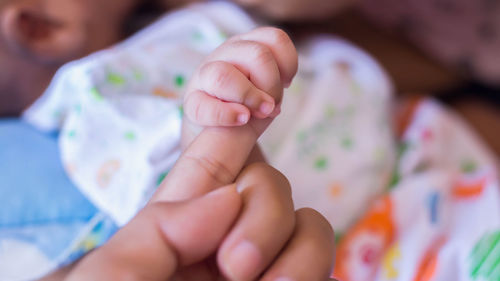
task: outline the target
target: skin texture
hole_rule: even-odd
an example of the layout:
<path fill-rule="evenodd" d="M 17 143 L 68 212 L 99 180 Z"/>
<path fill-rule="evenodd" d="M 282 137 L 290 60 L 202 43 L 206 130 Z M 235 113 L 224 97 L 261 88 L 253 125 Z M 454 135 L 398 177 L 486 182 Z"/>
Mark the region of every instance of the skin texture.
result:
<path fill-rule="evenodd" d="M 2 72 L 0 79 L 0 116 L 11 115 L 17 115 L 39 97 L 47 86 L 58 67 L 65 63 L 106 47 L 120 39 L 120 30 L 122 22 L 135 4 L 135 0 L 111 0 L 107 1 L 89 0 L 2 0 L 0 4 L 0 65 Z"/>
<path fill-rule="evenodd" d="M 261 275 L 264 280 L 287 276 L 296 280 L 326 280 L 330 271 L 333 251 L 332 240 L 324 239 L 331 229 L 319 214 L 311 210 L 301 210 L 295 214 L 291 201 L 287 202 L 291 197 L 288 181 L 277 171 L 262 162 L 250 165 L 240 173 L 241 168 L 248 162 L 249 154 L 255 162 L 259 160 L 258 150 L 253 149 L 257 139 L 279 112 L 279 105 L 282 99 L 283 87 L 290 84 L 297 70 L 297 54 L 294 46 L 287 34 L 277 28 L 259 28 L 249 33 L 233 37 L 212 53 L 198 69 L 189 84 L 184 106 L 186 114 L 185 132 L 202 130 L 199 126 L 214 126 L 205 128 L 200 135 L 191 143 L 189 137 L 194 137 L 196 132 L 183 139 L 189 147 L 170 174 L 184 182 L 190 182 L 196 189 L 179 189 L 179 182 L 167 187 L 171 182 L 167 180 L 154 196 L 153 202 L 162 198 L 182 200 L 199 196 L 218 186 L 233 182 L 235 178 L 243 198 L 244 208 L 240 218 L 218 250 L 217 259 L 220 272 L 231 280 L 253 280 Z M 326 245 L 328 250 L 317 252 L 319 258 L 311 262 L 310 270 L 298 270 L 294 272 L 294 268 L 302 262 L 308 247 L 299 247 L 302 235 L 295 236 L 300 229 L 302 219 L 320 218 L 309 233 L 303 235 L 303 243 L 315 234 L 321 233 L 316 245 L 309 250 L 315 251 Z M 186 172 L 189 166 L 198 166 L 199 175 L 195 178 Z M 247 123 L 230 122 L 242 114 L 246 114 Z M 270 103 L 275 107 L 265 112 L 260 111 L 262 103 Z M 276 259 L 285 248 L 287 253 L 278 259 L 284 264 L 273 264 Z M 262 179 L 271 179 L 266 184 Z M 260 274 L 268 267 L 267 273 Z"/>
<path fill-rule="evenodd" d="M 296 50 L 288 35 L 280 29 L 267 27 L 257 29 L 249 33 L 233 37 L 213 52 L 198 69 L 189 84 L 185 98 L 185 119 L 183 123 L 183 147 L 187 147 L 201 129 L 201 126 L 220 126 L 214 129 L 214 133 L 217 137 L 207 137 L 208 141 L 224 142 L 241 142 L 241 149 L 251 149 L 243 157 L 247 159 L 253 147 L 248 144 L 254 144 L 273 119 L 280 113 L 280 104 L 283 97 L 283 87 L 287 87 L 291 82 L 297 70 L 298 64 L 298 59 Z M 263 160 L 257 149 L 249 156 L 255 160 Z M 262 112 L 263 103 L 272 105 L 267 112 Z M 225 152 L 217 151 L 213 153 L 226 153 L 228 158 L 232 158 L 232 152 L 225 149 Z M 228 171 L 234 173 L 239 171 L 242 167 L 234 167 L 234 171 Z M 232 126 L 240 126 L 229 130 L 224 130 Z M 245 116 L 243 123 L 240 119 L 241 115 Z"/>
<path fill-rule="evenodd" d="M 147 0 L 0 0 L 0 71 L 0 116 L 16 116 L 35 101 L 46 89 L 57 69 L 63 64 L 107 47 L 122 40 L 124 24 L 135 7 Z M 157 1 L 165 6 L 165 10 L 189 3 L 194 0 L 178 0 L 174 1 L 148 0 L 153 3 Z"/>
<path fill-rule="evenodd" d="M 333 232 L 325 219 L 312 209 L 304 209 L 294 212 L 290 194 L 290 188 L 285 178 L 277 171 L 265 164 L 253 164 L 246 168 L 235 184 L 218 189 L 195 199 L 176 202 L 157 201 L 150 204 L 122 229 L 105 245 L 84 258 L 66 280 L 170 280 L 237 280 L 274 280 L 280 277 L 286 277 L 294 280 L 327 281 L 333 261 Z M 311 255 L 315 255 L 315 259 L 306 259 Z M 244 192 L 236 192 L 236 186 Z M 170 186 L 175 189 L 179 186 Z"/>
<path fill-rule="evenodd" d="M 274 280 L 281 277 L 293 280 L 327 281 L 332 268 L 334 251 L 334 234 L 328 222 L 318 213 L 310 209 L 294 210 L 289 182 L 279 171 L 262 162 L 245 165 L 258 137 L 273 119 L 252 117 L 245 126 L 233 127 L 206 127 L 188 147 L 146 207 L 105 245 L 84 258 L 66 280 L 188 280 Z M 289 83 L 296 71 L 296 52 L 285 33 L 273 28 L 262 28 L 230 40 L 210 57 L 205 64 L 222 58 L 240 67 L 251 82 L 251 86 L 262 90 L 277 103 L 282 97 L 283 83 Z M 247 48 L 249 39 L 257 57 L 266 58 L 238 63 L 237 59 L 239 48 Z M 207 73 L 199 72 L 190 84 L 193 91 L 200 88 L 198 82 Z M 253 71 L 264 71 L 260 79 Z M 280 38 L 276 43 L 268 38 Z M 234 96 L 240 96 L 242 92 L 233 92 Z M 216 90 L 224 91 L 225 84 Z M 217 92 L 203 93 L 216 96 Z M 314 259 L 305 258 L 314 254 Z"/>
<path fill-rule="evenodd" d="M 273 100 L 275 105 L 280 103 L 283 93 L 283 85 L 289 84 L 297 71 L 297 54 L 294 46 L 287 34 L 281 30 L 274 28 L 259 28 L 248 33 L 232 38 L 215 50 L 197 70 L 188 86 L 185 101 L 185 119 L 183 123 L 183 147 L 197 143 L 196 149 L 188 149 L 186 157 L 178 161 L 176 166 L 169 174 L 179 174 L 179 179 L 192 182 L 192 186 L 197 186 L 196 190 L 186 190 L 181 193 L 177 191 L 173 195 L 170 189 L 159 189 L 155 196 L 167 198 L 184 199 L 206 193 L 212 187 L 232 183 L 241 170 L 254 149 L 257 140 L 272 121 L 272 113 L 267 117 L 255 116 L 243 125 L 232 127 L 227 126 L 209 127 L 191 143 L 196 135 L 202 128 L 199 124 L 207 124 L 202 120 L 211 120 L 213 125 L 224 124 L 225 118 L 217 119 L 226 116 L 236 116 L 244 112 L 250 114 L 250 110 L 243 104 L 221 100 L 215 97 L 225 94 L 232 95 L 229 100 L 246 100 L 249 95 L 256 93 L 257 97 L 251 99 L 256 100 L 260 97 Z M 196 161 L 207 172 L 205 177 L 191 177 L 186 171 L 185 166 L 190 166 Z M 204 90 L 204 80 L 216 81 L 210 92 Z M 215 68 L 215 70 L 206 71 L 213 63 L 224 64 L 226 68 Z M 204 146 L 213 147 L 213 150 L 197 149 Z M 258 157 L 252 156 L 255 160 L 263 160 Z M 245 86 L 237 85 L 241 81 Z M 235 163 L 230 166 L 226 163 Z"/>
<path fill-rule="evenodd" d="M 273 119 L 252 117 L 245 125 L 237 127 L 206 127 L 190 144 L 146 207 L 126 226 L 115 235 L 106 245 L 92 253 L 81 262 L 68 280 L 108 280 L 112 278 L 132 280 L 245 280 L 287 278 L 294 280 L 327 280 L 332 268 L 334 251 L 334 238 L 333 231 L 327 221 L 318 213 L 310 209 L 294 211 L 289 183 L 280 172 L 262 162 L 243 167 L 258 138 Z M 262 28 L 230 40 L 211 56 L 200 68 L 222 59 L 232 65 L 237 65 L 240 73 L 228 71 L 227 82 L 217 86 L 214 92 L 203 92 L 204 97 L 215 97 L 233 82 L 243 82 L 256 93 L 272 97 L 277 104 L 282 97 L 283 85 L 290 82 L 296 70 L 296 54 L 295 49 L 284 32 L 273 28 Z M 217 71 L 198 71 L 190 84 L 189 91 L 199 91 L 204 75 L 226 75 Z M 260 59 L 238 61 L 239 51 L 248 50 L 250 45 L 254 53 L 249 56 Z M 218 100 L 214 100 L 214 104 L 208 104 L 208 115 L 195 115 L 194 121 L 200 116 L 204 117 L 216 112 Z M 244 93 L 236 91 L 228 98 L 239 97 Z M 244 74 L 247 79 L 231 80 Z M 314 259 L 305 258 L 314 254 Z M 209 108 L 215 104 L 214 111 Z"/>

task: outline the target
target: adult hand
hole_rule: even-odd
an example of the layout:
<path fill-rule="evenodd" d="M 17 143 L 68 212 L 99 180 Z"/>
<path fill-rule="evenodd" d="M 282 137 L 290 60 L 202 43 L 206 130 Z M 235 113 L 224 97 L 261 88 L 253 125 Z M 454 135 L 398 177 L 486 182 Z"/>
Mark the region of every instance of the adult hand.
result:
<path fill-rule="evenodd" d="M 223 143 L 229 151 L 234 151 L 231 159 L 225 153 L 219 154 L 208 153 L 221 144 L 204 141 L 208 134 L 214 134 L 216 129 L 208 128 L 195 140 L 179 160 L 150 203 L 106 244 L 84 258 L 72 273 L 68 280 L 167 280 L 172 277 L 181 280 L 253 280 L 275 280 L 280 277 L 292 280 L 323 281 L 327 279 L 333 263 L 334 247 L 333 231 L 327 221 L 318 213 L 310 209 L 294 211 L 288 181 L 278 171 L 263 163 L 252 164 L 238 174 L 237 169 L 244 164 L 247 150 L 233 150 L 239 145 L 237 139 L 229 139 Z M 218 190 L 223 181 L 236 183 Z M 227 165 L 213 164 L 218 163 L 228 158 Z M 241 191 L 238 195 L 235 190 L 235 186 Z"/>
<path fill-rule="evenodd" d="M 290 188 L 287 181 L 278 171 L 263 163 L 248 166 L 238 178 L 235 184 L 221 188 L 195 199 L 176 202 L 157 201 L 148 205 L 128 224 L 117 233 L 109 242 L 86 257 L 71 274 L 68 280 L 169 280 L 220 280 L 223 276 L 231 280 L 275 280 L 280 277 L 289 278 L 284 280 L 327 280 L 333 261 L 333 233 L 329 225 L 321 215 L 310 209 L 305 209 L 294 212 L 290 196 Z M 236 190 L 236 186 L 242 189 L 241 196 Z"/>

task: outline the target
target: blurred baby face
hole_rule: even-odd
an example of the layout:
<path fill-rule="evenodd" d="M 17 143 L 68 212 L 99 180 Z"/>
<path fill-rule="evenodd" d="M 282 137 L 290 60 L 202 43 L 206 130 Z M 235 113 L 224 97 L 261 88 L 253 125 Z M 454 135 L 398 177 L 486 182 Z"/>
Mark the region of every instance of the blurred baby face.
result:
<path fill-rule="evenodd" d="M 0 0 L 0 115 L 7 115 L 18 114 L 42 94 L 58 67 L 67 62 L 76 59 L 114 43 L 121 38 L 121 25 L 125 18 L 132 8 L 135 0 Z"/>

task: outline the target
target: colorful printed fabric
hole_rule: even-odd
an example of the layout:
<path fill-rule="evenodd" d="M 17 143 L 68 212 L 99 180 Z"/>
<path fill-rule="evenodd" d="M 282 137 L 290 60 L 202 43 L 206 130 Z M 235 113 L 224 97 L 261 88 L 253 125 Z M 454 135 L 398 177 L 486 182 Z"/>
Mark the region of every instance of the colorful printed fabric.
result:
<path fill-rule="evenodd" d="M 371 208 L 345 236 L 341 241 L 338 249 L 335 276 L 343 281 L 398 280 L 429 281 L 450 280 L 500 280 L 500 189 L 495 160 L 492 155 L 458 117 L 431 100 L 424 100 L 416 107 L 408 127 L 400 140 L 401 149 L 395 171 L 395 179 L 389 188 L 390 192 L 376 201 Z"/>
<path fill-rule="evenodd" d="M 392 85 L 386 74 L 372 58 L 352 45 L 336 38 L 325 37 L 312 40 L 299 48 L 300 62 L 298 75 L 285 94 L 282 114 L 259 141 L 270 162 L 290 179 L 296 207 L 313 207 L 327 217 L 338 233 L 339 245 L 336 274 L 343 280 L 465 280 L 496 276 L 496 253 L 498 225 L 497 176 L 494 172 L 491 154 L 457 118 L 432 101 L 422 102 L 408 121 L 408 127 L 397 146 L 390 116 Z M 193 6 L 169 15 L 124 43 L 63 67 L 58 73 L 42 98 L 25 113 L 25 119 L 43 130 L 60 130 L 60 149 L 65 169 L 73 182 L 99 210 L 108 215 L 119 225 L 126 223 L 147 201 L 179 155 L 182 92 L 186 82 L 203 58 L 230 36 L 252 29 L 257 25 L 240 10 L 231 4 L 216 2 Z M 94 244 L 83 239 L 79 244 L 82 252 Z"/>
<path fill-rule="evenodd" d="M 300 58 L 299 71 L 290 88 L 286 91 L 282 107 L 282 113 L 272 124 L 262 138 L 260 144 L 270 163 L 284 173 L 292 184 L 294 204 L 297 208 L 311 207 L 321 212 L 330 221 L 338 236 L 347 230 L 373 200 L 384 192 L 384 188 L 391 175 L 396 155 L 390 119 L 392 91 L 392 85 L 387 75 L 371 57 L 359 49 L 340 39 L 329 37 L 316 38 L 299 48 Z"/>

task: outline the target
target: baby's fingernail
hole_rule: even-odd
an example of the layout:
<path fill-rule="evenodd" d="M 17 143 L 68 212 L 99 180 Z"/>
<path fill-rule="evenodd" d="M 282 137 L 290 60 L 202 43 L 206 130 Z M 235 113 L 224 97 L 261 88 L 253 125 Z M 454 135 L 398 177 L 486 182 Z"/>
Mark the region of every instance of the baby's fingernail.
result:
<path fill-rule="evenodd" d="M 254 277 L 260 265 L 262 259 L 261 255 L 259 251 L 255 246 L 255 245 L 248 241 L 242 241 L 236 246 L 232 249 L 225 260 L 225 268 L 227 273 L 230 280 L 248 280 Z"/>
<path fill-rule="evenodd" d="M 289 82 L 285 82 L 283 85 L 283 87 L 287 89 L 288 88 L 290 87 L 292 82 L 291 81 Z"/>
<path fill-rule="evenodd" d="M 239 114 L 237 118 L 238 123 L 241 124 L 246 124 L 248 122 L 249 118 L 248 114 Z"/>
<path fill-rule="evenodd" d="M 273 112 L 274 108 L 275 107 L 273 103 L 267 102 L 263 102 L 260 106 L 259 111 L 264 114 L 267 115 L 271 114 Z"/>

